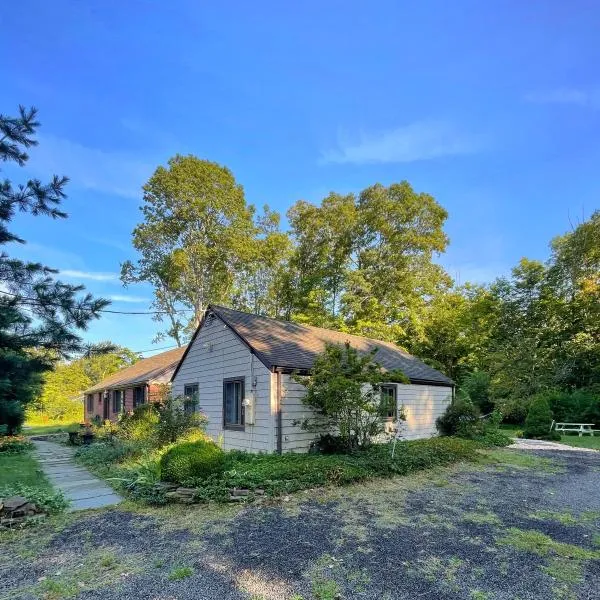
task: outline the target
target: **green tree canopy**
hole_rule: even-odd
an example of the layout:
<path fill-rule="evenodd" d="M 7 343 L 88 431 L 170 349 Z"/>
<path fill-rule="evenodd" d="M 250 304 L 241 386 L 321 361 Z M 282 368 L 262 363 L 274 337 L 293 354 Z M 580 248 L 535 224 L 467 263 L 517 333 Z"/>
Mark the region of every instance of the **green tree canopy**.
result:
<path fill-rule="evenodd" d="M 99 317 L 101 310 L 107 306 L 108 300 L 95 299 L 80 286 L 65 284 L 55 279 L 56 271 L 39 263 L 26 262 L 10 257 L 6 251 L 1 251 L 0 259 L 0 425 L 7 425 L 10 433 L 22 422 L 25 407 L 35 396 L 39 389 L 42 373 L 51 368 L 56 360 L 81 351 L 83 344 L 76 330 L 85 330 L 91 320 Z M 33 216 L 46 216 L 54 219 L 67 217 L 59 207 L 66 196 L 64 190 L 68 179 L 54 175 L 48 184 L 34 178 L 15 186 L 7 178 L 0 183 L 0 247 L 12 243 L 25 243 L 23 239 L 8 228 L 17 211 L 28 213 Z M 12 162 L 22 167 L 28 162 L 27 149 L 38 144 L 35 135 L 39 126 L 36 108 L 26 109 L 21 106 L 17 117 L 0 115 L 0 162 Z"/>

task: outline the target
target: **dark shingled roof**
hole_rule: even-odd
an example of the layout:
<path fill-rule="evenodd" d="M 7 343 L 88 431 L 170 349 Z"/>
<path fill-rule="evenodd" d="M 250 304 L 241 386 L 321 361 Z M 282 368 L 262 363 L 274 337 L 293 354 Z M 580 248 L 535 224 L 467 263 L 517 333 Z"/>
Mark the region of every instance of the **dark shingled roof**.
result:
<path fill-rule="evenodd" d="M 132 365 L 117 372 L 111 375 L 87 390 L 83 393 L 92 393 L 108 389 L 115 388 L 130 387 L 128 386 L 149 382 L 165 374 L 170 369 L 174 370 L 184 354 L 186 347 L 181 347 L 161 353 L 145 359 L 140 360 Z"/>
<path fill-rule="evenodd" d="M 207 317 L 212 311 L 233 330 L 256 354 L 268 368 L 277 367 L 294 370 L 310 370 L 316 357 L 323 352 L 326 343 L 343 344 L 347 341 L 362 354 L 377 348 L 375 359 L 383 368 L 389 371 L 400 369 L 412 382 L 445 385 L 453 385 L 453 381 L 440 372 L 425 364 L 393 343 L 372 339 L 331 330 L 284 321 L 247 313 L 211 304 L 207 312 Z"/>

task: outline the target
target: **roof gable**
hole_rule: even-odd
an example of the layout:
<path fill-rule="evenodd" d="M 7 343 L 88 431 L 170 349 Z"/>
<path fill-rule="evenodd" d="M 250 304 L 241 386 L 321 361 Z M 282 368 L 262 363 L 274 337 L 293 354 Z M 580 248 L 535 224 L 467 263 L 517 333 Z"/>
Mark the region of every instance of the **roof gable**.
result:
<path fill-rule="evenodd" d="M 317 356 L 323 352 L 326 343 L 343 344 L 347 342 L 361 353 L 367 353 L 376 348 L 375 360 L 385 369 L 389 371 L 401 369 L 412 382 L 442 385 L 453 385 L 452 380 L 392 343 L 321 328 L 288 322 L 239 311 L 211 304 L 207 310 L 205 317 L 197 329 L 188 347 L 190 348 L 206 319 L 213 313 L 228 326 L 269 369 L 279 368 L 292 370 L 309 371 L 312 367 Z M 172 378 L 173 379 L 179 369 L 179 364 Z M 184 353 L 180 364 L 186 359 Z"/>

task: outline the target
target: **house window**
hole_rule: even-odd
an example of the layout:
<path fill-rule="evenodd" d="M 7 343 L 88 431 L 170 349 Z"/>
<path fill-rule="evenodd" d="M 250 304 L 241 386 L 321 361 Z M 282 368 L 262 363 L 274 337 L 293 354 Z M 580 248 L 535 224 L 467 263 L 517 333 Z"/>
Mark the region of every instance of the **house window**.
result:
<path fill-rule="evenodd" d="M 391 420 L 395 420 L 397 417 L 397 398 L 396 393 L 397 389 L 395 385 L 385 385 L 381 387 L 381 402 L 380 407 L 381 415 L 384 419 Z"/>
<path fill-rule="evenodd" d="M 144 387 L 142 386 L 138 386 L 133 388 L 133 407 L 134 409 L 143 404 L 144 404 Z"/>
<path fill-rule="evenodd" d="M 91 394 L 87 395 L 87 409 L 88 413 L 93 412 L 94 407 L 93 396 L 94 395 Z"/>
<path fill-rule="evenodd" d="M 199 387 L 197 383 L 193 384 L 186 384 L 184 387 L 184 410 L 186 414 L 191 414 L 196 412 L 199 402 Z"/>
<path fill-rule="evenodd" d="M 244 378 L 235 378 L 231 379 L 225 379 L 223 383 L 223 425 L 225 429 L 244 429 L 244 408 L 243 404 L 244 392 Z"/>
<path fill-rule="evenodd" d="M 121 412 L 122 404 L 122 391 L 120 390 L 114 390 L 113 393 L 112 402 L 113 400 L 112 407 L 112 412 L 115 413 L 119 413 Z"/>

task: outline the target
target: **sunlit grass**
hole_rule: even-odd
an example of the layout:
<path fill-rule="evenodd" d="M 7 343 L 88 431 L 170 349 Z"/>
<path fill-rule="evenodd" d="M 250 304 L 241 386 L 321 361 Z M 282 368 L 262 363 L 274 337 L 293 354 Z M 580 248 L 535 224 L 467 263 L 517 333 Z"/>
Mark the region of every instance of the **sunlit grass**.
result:
<path fill-rule="evenodd" d="M 41 424 L 24 424 L 21 434 L 27 436 L 42 435 L 46 435 L 71 431 L 79 429 L 79 423 L 75 422 L 70 423 L 63 423 Z"/>

